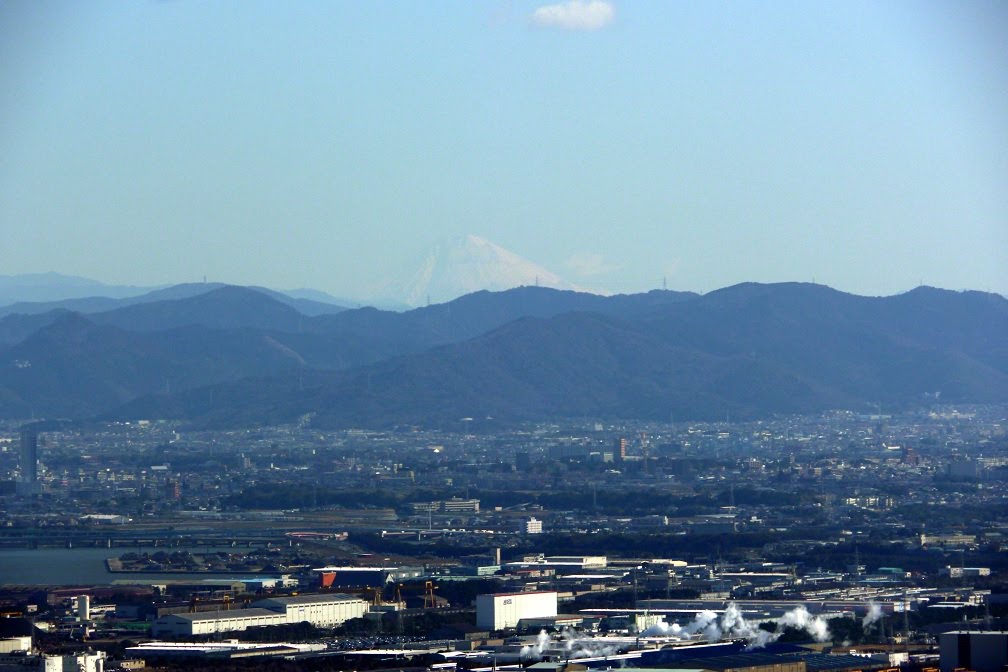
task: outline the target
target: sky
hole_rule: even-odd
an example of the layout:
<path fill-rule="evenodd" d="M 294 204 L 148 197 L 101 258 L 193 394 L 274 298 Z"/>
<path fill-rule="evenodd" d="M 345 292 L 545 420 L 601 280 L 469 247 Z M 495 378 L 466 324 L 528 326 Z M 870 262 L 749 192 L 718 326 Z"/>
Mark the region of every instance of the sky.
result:
<path fill-rule="evenodd" d="M 636 292 L 658 287 L 704 292 L 740 282 L 813 281 L 860 294 L 893 294 L 921 284 L 1008 293 L 1008 4 L 1000 1 L 676 2 L 577 0 L 559 2 L 227 2 L 61 2 L 0 1 L 0 274 L 58 271 L 115 283 L 149 285 L 208 280 L 284 288 L 311 287 L 343 296 L 366 297 L 392 278 L 407 276 L 433 243 L 471 233 L 485 238 L 581 286 L 609 292 Z"/>

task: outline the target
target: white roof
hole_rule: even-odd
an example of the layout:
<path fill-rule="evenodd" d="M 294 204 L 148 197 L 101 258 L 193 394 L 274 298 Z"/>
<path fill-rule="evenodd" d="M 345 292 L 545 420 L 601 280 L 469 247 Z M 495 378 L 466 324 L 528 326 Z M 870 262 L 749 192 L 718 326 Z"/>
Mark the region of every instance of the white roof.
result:
<path fill-rule="evenodd" d="M 314 568 L 310 571 L 323 573 L 342 572 L 388 572 L 399 571 L 400 568 L 396 567 L 365 567 L 343 566 L 325 566 L 327 567 Z"/>
<path fill-rule="evenodd" d="M 268 616 L 271 617 L 282 617 L 285 616 L 269 609 L 257 608 L 247 608 L 245 609 L 239 609 L 219 611 L 210 611 L 191 613 L 179 613 L 163 616 L 160 620 L 164 619 L 177 618 L 182 620 L 195 622 L 200 621 L 227 620 L 235 620 Z"/>
<path fill-rule="evenodd" d="M 286 606 L 297 605 L 324 604 L 364 601 L 362 598 L 351 595 L 339 593 L 332 593 L 330 594 L 318 594 L 270 597 L 257 601 L 256 604 L 281 604 Z"/>

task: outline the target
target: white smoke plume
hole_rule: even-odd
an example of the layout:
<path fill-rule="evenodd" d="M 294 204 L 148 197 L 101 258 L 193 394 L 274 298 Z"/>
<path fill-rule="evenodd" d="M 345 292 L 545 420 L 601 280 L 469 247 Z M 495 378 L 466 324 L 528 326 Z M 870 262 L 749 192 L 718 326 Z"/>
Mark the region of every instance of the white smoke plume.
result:
<path fill-rule="evenodd" d="M 537 637 L 535 643 L 523 646 L 520 651 L 521 658 L 533 658 L 540 659 L 552 641 L 550 636 L 545 630 L 541 630 Z"/>
<path fill-rule="evenodd" d="M 822 642 L 830 639 L 830 634 L 827 622 L 822 617 L 816 616 L 812 616 L 804 606 L 800 606 L 795 609 L 788 612 L 777 621 L 780 624 L 804 630 L 818 642 Z"/>
<path fill-rule="evenodd" d="M 669 623 L 662 621 L 651 626 L 639 634 L 643 638 L 654 637 L 671 637 L 679 639 L 685 638 L 687 634 L 682 627 L 677 623 Z"/>
<path fill-rule="evenodd" d="M 723 639 L 747 639 L 751 648 L 759 648 L 775 641 L 781 636 L 783 627 L 792 627 L 805 631 L 817 641 L 825 641 L 831 638 L 827 622 L 821 617 L 811 615 L 804 606 L 800 606 L 786 613 L 776 621 L 779 627 L 777 632 L 771 633 L 760 628 L 758 623 L 746 619 L 734 603 L 729 603 L 720 617 L 713 611 L 699 612 L 692 622 L 684 626 L 674 623 L 659 623 L 649 628 L 641 634 L 645 637 L 664 636 L 682 639 L 689 639 L 697 635 L 708 641 L 713 642 Z"/>
<path fill-rule="evenodd" d="M 868 612 L 862 621 L 862 627 L 866 630 L 883 617 L 883 611 L 880 605 L 874 602 L 870 602 Z"/>
<path fill-rule="evenodd" d="M 564 628 L 555 639 L 544 630 L 540 631 L 534 643 L 523 646 L 519 652 L 522 659 L 541 659 L 546 652 L 552 649 L 562 652 L 562 658 L 571 660 L 583 658 L 609 656 L 618 652 L 617 647 L 607 642 L 579 635 L 572 630 Z"/>
<path fill-rule="evenodd" d="M 826 620 L 819 616 L 814 616 L 803 606 L 797 607 L 775 620 L 778 626 L 777 632 L 769 632 L 760 628 L 758 622 L 747 620 L 735 604 L 731 601 L 720 616 L 714 611 L 706 610 L 697 614 L 693 621 L 683 626 L 676 623 L 659 622 L 640 633 L 640 637 L 668 637 L 681 640 L 702 639 L 713 643 L 725 639 L 746 639 L 750 648 L 760 648 L 776 641 L 783 633 L 783 628 L 790 627 L 805 631 L 817 641 L 828 641 L 831 636 Z M 561 652 L 563 658 L 572 660 L 581 658 L 609 656 L 618 653 L 618 647 L 606 641 L 581 636 L 569 629 L 565 629 L 555 637 L 542 630 L 534 642 L 522 647 L 519 653 L 523 659 L 540 659 L 550 650 Z M 870 608 L 869 615 L 875 612 Z"/>
<path fill-rule="evenodd" d="M 575 659 L 589 657 L 612 656 L 618 652 L 618 648 L 614 645 L 589 638 L 576 638 L 574 639 L 565 641 L 564 646 L 566 654 L 564 658 L 571 659 Z"/>

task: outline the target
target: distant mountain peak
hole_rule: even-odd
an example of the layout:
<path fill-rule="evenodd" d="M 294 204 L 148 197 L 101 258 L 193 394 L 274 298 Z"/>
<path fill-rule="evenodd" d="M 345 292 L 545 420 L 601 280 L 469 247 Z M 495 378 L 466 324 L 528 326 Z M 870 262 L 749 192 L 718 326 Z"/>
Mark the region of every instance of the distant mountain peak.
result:
<path fill-rule="evenodd" d="M 588 291 L 569 282 L 543 267 L 477 235 L 471 234 L 438 242 L 431 248 L 418 269 L 402 288 L 403 301 L 413 306 L 423 305 L 429 301 L 435 303 L 446 302 L 461 296 L 482 290 L 499 291 L 522 286 L 538 286 L 583 292 Z"/>
<path fill-rule="evenodd" d="M 135 296 L 148 292 L 156 288 L 125 285 L 109 285 L 99 281 L 83 277 L 63 274 L 52 271 L 11 275 L 0 275 L 0 306 L 21 302 L 45 302 L 88 297 L 98 297 L 123 298 Z"/>

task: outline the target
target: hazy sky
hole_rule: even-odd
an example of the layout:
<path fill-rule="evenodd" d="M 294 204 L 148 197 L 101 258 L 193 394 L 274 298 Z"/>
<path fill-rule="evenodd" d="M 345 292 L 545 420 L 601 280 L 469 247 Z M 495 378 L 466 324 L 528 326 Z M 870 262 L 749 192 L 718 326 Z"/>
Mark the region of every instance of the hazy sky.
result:
<path fill-rule="evenodd" d="M 117 283 L 156 284 L 208 279 L 358 295 L 394 276 L 437 240 L 474 232 L 583 286 L 633 292 L 658 286 L 705 291 L 741 281 L 813 280 L 856 293 L 889 294 L 924 284 L 1008 292 L 1008 2 L 988 2 L 764 2 L 474 2 L 16 2 L 0 1 L 0 274 L 55 270 Z"/>

